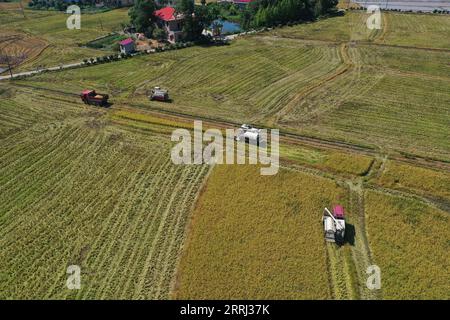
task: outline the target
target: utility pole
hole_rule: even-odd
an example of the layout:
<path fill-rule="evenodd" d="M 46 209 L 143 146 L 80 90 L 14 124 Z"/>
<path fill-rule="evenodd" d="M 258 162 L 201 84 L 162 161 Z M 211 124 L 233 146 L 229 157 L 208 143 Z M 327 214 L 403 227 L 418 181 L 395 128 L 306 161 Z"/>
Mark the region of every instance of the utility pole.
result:
<path fill-rule="evenodd" d="M 0 57 L 4 57 L 6 60 L 7 66 L 8 64 L 8 68 L 10 75 L 10 76 L 12 80 L 13 76 L 10 60 L 8 55 L 3 53 L 4 52 L 3 49 L 0 49 Z"/>
<path fill-rule="evenodd" d="M 20 0 L 19 3 L 19 4 L 21 8 L 22 13 L 24 18 L 26 18 L 23 6 L 22 1 L 23 0 Z"/>

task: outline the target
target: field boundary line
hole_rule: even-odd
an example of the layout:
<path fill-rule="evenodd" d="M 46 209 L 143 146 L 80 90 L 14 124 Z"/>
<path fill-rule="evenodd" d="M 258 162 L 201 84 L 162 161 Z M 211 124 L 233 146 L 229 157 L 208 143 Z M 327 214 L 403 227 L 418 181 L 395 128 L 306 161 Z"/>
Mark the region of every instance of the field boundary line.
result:
<path fill-rule="evenodd" d="M 422 195 L 415 193 L 411 190 L 409 190 L 410 192 L 394 189 L 388 188 L 378 185 L 371 183 L 367 183 L 367 189 L 379 192 L 380 193 L 386 194 L 399 197 L 406 198 L 419 201 L 427 205 L 448 213 L 450 213 L 450 201 L 442 198 L 435 198 L 424 195 Z"/>

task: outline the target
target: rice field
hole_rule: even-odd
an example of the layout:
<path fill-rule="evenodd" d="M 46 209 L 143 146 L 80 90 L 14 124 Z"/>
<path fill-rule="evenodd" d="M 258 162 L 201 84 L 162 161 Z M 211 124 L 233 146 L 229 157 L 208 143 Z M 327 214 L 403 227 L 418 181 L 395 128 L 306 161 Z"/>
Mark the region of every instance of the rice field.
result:
<path fill-rule="evenodd" d="M 448 35 L 450 31 L 450 16 L 444 15 L 410 14 L 381 11 L 382 18 L 380 30 L 371 30 L 366 27 L 366 21 L 371 15 L 364 11 L 359 10 L 357 11 L 348 11 L 344 16 L 321 20 L 316 23 L 301 24 L 293 26 L 289 26 L 274 30 L 271 33 L 278 36 L 291 38 L 341 42 L 344 41 L 371 42 L 386 45 L 427 48 L 446 49 L 450 49 L 450 44 L 448 41 Z"/>
<path fill-rule="evenodd" d="M 231 166 L 223 165 L 215 167 L 199 199 L 193 214 L 193 219 L 190 225 L 190 234 L 180 263 L 174 297 L 184 299 L 325 299 L 332 296 L 327 269 L 327 254 L 320 225 L 321 213 L 318 209 L 346 199 L 346 192 L 332 181 L 289 170 L 282 170 L 275 176 L 260 176 L 258 168 L 240 165 Z"/>
<path fill-rule="evenodd" d="M 450 160 L 448 137 L 450 133 L 448 123 L 450 116 L 447 106 L 450 102 L 450 81 L 448 65 L 449 52 L 409 48 L 380 46 L 376 40 L 342 44 L 343 38 L 337 38 L 337 42 L 326 37 L 330 32 L 322 24 L 330 24 L 335 31 L 347 30 L 349 35 L 362 38 L 367 37 L 358 31 L 362 20 L 361 13 L 351 12 L 345 16 L 327 19 L 314 23 L 288 27 L 240 39 L 229 46 L 219 47 L 197 47 L 134 58 L 124 61 L 67 71 L 63 73 L 42 75 L 26 80 L 27 84 L 61 89 L 59 83 L 63 83 L 73 92 L 91 86 L 110 93 L 117 102 L 135 105 L 162 108 L 178 112 L 246 123 L 262 124 L 293 132 L 356 144 L 368 145 L 387 153 L 405 153 L 445 160 Z M 169 88 L 173 101 L 169 106 L 147 101 L 148 90 L 156 85 Z M 308 37 L 285 35 L 289 30 L 293 32 L 298 29 L 305 33 Z M 432 24 L 427 15 L 417 15 L 417 20 Z M 58 82 L 51 81 L 56 75 Z"/>
<path fill-rule="evenodd" d="M 2 132 L 1 147 L 0 237 L 0 286 L 8 290 L 0 290 L 0 298 L 5 299 L 125 299 L 152 299 L 168 297 L 185 232 L 185 225 L 200 186 L 208 170 L 207 166 L 175 166 L 170 159 L 171 143 L 167 136 L 143 134 L 123 126 L 111 126 L 104 117 L 104 112 L 84 108 L 77 102 L 51 100 L 28 93 L 19 92 L 14 98 L 2 99 L 0 106 L 1 121 L 10 123 Z M 66 269 L 69 265 L 79 265 L 81 269 L 81 290 L 68 290 L 65 285 L 67 278 Z"/>
<path fill-rule="evenodd" d="M 381 290 L 383 299 L 448 299 L 449 285 L 448 271 L 450 267 L 450 259 L 448 254 L 450 239 L 450 223 L 448 213 L 430 207 L 418 201 L 379 193 L 375 191 L 368 191 L 365 197 L 368 237 L 373 256 L 373 262 L 381 268 Z"/>
<path fill-rule="evenodd" d="M 450 201 L 450 173 L 442 171 L 440 171 L 403 164 L 392 161 L 388 161 L 382 174 L 377 181 L 381 185 L 391 189 L 406 190 L 412 191 L 418 194 L 433 197 L 441 198 Z"/>
<path fill-rule="evenodd" d="M 385 14 L 385 30 L 369 32 L 364 28 L 365 14 L 353 11 L 347 15 L 243 37 L 226 46 L 208 47 L 198 46 L 88 67 L 49 73 L 0 84 L 0 248 L 0 288 L 0 298 L 109 299 L 164 299 L 171 298 L 264 299 L 447 298 L 448 292 L 447 270 L 449 177 L 445 170 L 424 168 L 391 160 L 391 155 L 405 154 L 450 161 L 450 104 L 449 49 L 442 35 L 448 33 L 447 16 Z M 282 170 L 275 176 L 260 176 L 257 166 L 174 166 L 170 160 L 170 133 L 177 127 L 192 129 L 192 116 L 210 120 L 209 125 L 221 120 L 277 127 L 282 131 L 372 147 L 372 155 L 284 140 L 280 147 Z M 39 39 L 51 45 L 22 68 L 98 55 L 96 50 L 78 47 L 81 42 L 116 29 L 127 15 L 124 9 L 84 17 L 85 29 L 72 32 L 61 27 L 63 17 L 52 12 L 30 11 L 26 24 L 20 15 L 0 13 L 0 24 L 8 24 L 8 33 L 25 34 L 30 42 Z M 339 248 L 324 243 L 320 218 L 324 207 L 339 202 L 346 206 L 349 226 L 353 227 L 354 240 Z M 88 87 L 110 95 L 112 107 L 103 109 L 83 105 L 75 94 Z M 382 268 L 382 291 L 374 294 L 365 290 L 365 268 L 374 262 Z M 82 268 L 82 289 L 75 292 L 65 288 L 66 267 L 76 263 Z M 147 100 L 148 90 L 156 85 L 169 89 L 173 103 L 167 104 Z M 419 33 L 416 38 L 401 36 L 411 28 Z M 432 206 L 440 203 L 443 211 Z"/>

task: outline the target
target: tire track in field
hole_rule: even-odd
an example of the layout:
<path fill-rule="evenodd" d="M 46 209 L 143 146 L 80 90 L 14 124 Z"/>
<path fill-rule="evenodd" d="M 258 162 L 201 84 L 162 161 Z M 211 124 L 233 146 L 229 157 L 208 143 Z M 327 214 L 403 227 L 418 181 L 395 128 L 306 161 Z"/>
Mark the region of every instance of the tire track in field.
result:
<path fill-rule="evenodd" d="M 349 223 L 352 223 L 354 231 L 354 244 L 351 248 L 351 256 L 355 269 L 355 275 L 357 282 L 357 292 L 360 299 L 368 300 L 381 299 L 379 291 L 375 290 L 371 290 L 366 286 L 367 276 L 366 271 L 369 266 L 373 264 L 370 247 L 367 237 L 367 233 L 365 221 L 364 192 L 362 180 L 355 183 L 350 181 L 348 183 L 350 198 L 350 210 Z"/>
<path fill-rule="evenodd" d="M 327 149 L 330 148 L 351 153 L 357 153 L 375 156 L 377 152 L 374 148 L 355 144 L 354 143 L 322 138 L 318 137 L 308 136 L 292 132 L 280 132 L 280 136 L 285 139 L 292 139 L 305 144 Z M 192 119 L 201 120 L 212 124 L 234 128 L 243 124 L 231 120 L 218 117 L 204 116 L 169 110 L 164 108 L 156 107 L 152 105 L 132 103 L 128 103 L 126 104 L 132 107 L 136 107 L 141 110 L 149 110 L 163 114 L 167 114 L 185 119 Z M 412 156 L 396 155 L 392 155 L 391 159 L 421 166 L 439 169 L 450 169 L 450 164 L 448 161 L 423 157 L 416 155 Z M 277 127 L 275 126 L 269 127 L 258 121 L 253 124 L 261 128 L 272 129 Z M 51 89 L 29 86 L 33 89 L 59 93 L 59 91 Z M 78 98 L 78 95 L 66 92 L 61 92 L 66 95 Z"/>
<path fill-rule="evenodd" d="M 278 123 L 284 114 L 285 115 L 291 113 L 293 108 L 299 104 L 304 98 L 313 92 L 320 88 L 326 84 L 331 82 L 335 80 L 339 77 L 343 75 L 353 68 L 353 63 L 348 53 L 348 44 L 341 44 L 339 51 L 342 62 L 342 65 L 327 75 L 316 83 L 314 83 L 302 90 L 298 93 L 284 106 L 280 109 L 275 111 L 274 113 L 270 113 L 265 116 L 265 119 L 269 119 L 270 122 L 274 123 Z"/>
<path fill-rule="evenodd" d="M 146 165 L 146 162 L 141 162 L 139 166 L 127 184 L 125 189 L 120 194 L 112 211 L 108 216 L 106 220 L 102 223 L 102 227 L 92 246 L 92 249 L 86 258 L 86 262 L 90 269 L 97 274 L 102 270 L 102 266 L 104 266 L 113 255 L 107 255 L 119 240 L 120 239 L 114 237 L 120 237 L 120 235 L 117 231 L 127 218 L 127 216 L 124 212 L 123 207 L 127 206 L 130 202 L 129 195 L 133 195 L 132 189 L 133 190 L 139 182 L 140 175 L 139 173 L 143 171 Z M 94 292 L 99 289 L 93 284 L 78 294 L 79 298 L 88 297 L 91 292 Z M 100 243 L 105 243 L 108 239 L 112 240 L 106 244 L 106 248 Z M 113 239 L 109 235 L 113 235 Z M 99 252 L 94 252 L 95 249 Z M 89 263 L 90 259 L 93 262 Z M 135 193 L 134 198 L 137 196 Z"/>
<path fill-rule="evenodd" d="M 161 198 L 166 204 L 162 201 L 158 202 L 158 206 L 154 212 L 155 216 L 159 214 L 161 215 L 159 222 L 152 223 L 152 229 L 155 227 L 155 232 L 149 232 L 146 234 L 152 234 L 153 236 L 150 243 L 147 241 L 151 239 L 146 239 L 145 242 L 149 244 L 149 252 L 143 264 L 142 272 L 140 274 L 138 283 L 135 288 L 132 298 L 137 299 L 145 298 L 145 294 L 142 293 L 146 283 L 146 279 L 149 274 L 149 271 L 154 269 L 154 264 L 152 263 L 155 258 L 156 245 L 165 226 L 171 207 L 175 199 L 179 194 L 181 186 L 180 182 L 181 180 L 179 174 L 184 179 L 187 173 L 186 169 L 180 172 L 179 168 L 175 168 L 172 172 L 171 176 L 171 180 L 176 179 L 179 183 L 171 183 L 168 185 L 172 188 L 165 188 L 164 192 Z"/>

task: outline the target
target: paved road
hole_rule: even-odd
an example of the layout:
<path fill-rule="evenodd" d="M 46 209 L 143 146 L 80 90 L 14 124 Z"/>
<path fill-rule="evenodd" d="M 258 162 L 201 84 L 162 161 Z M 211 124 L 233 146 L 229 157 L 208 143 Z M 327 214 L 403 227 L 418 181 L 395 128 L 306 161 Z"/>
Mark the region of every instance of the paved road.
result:
<path fill-rule="evenodd" d="M 61 70 L 69 68 L 76 67 L 80 66 L 84 64 L 83 62 L 79 62 L 77 63 L 67 64 L 54 67 L 45 68 L 37 70 L 29 71 L 18 73 L 13 73 L 13 78 L 19 77 L 20 76 L 24 76 L 33 75 L 41 73 L 45 71 L 54 71 Z M 0 81 L 3 80 L 11 79 L 11 76 L 8 74 L 4 76 L 0 76 Z"/>

